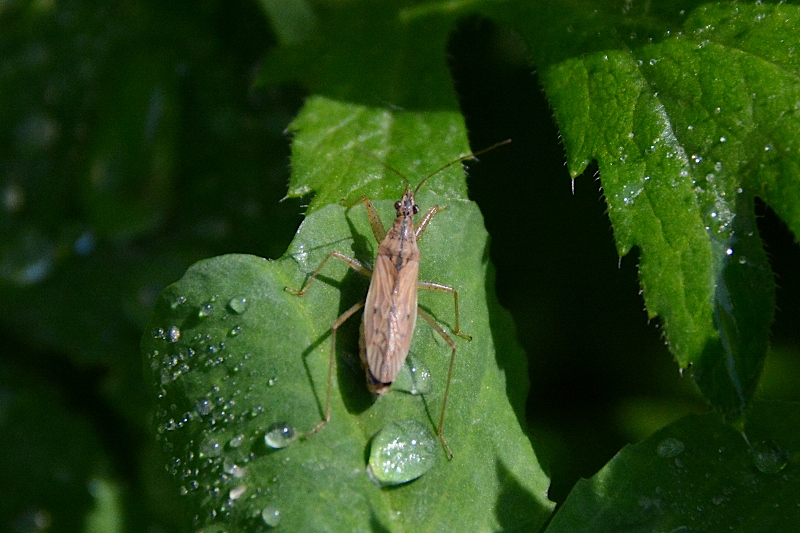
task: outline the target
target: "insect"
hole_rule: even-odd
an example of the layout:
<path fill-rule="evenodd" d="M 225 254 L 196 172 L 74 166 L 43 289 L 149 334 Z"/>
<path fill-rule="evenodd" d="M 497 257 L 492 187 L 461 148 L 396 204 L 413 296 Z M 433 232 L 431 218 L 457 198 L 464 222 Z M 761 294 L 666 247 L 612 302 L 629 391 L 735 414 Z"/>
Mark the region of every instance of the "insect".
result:
<path fill-rule="evenodd" d="M 408 179 L 398 171 L 384 164 L 387 169 L 401 177 L 405 183 L 405 190 L 401 199 L 394 204 L 397 216 L 387 232 L 372 201 L 363 195 L 353 205 L 364 203 L 375 240 L 380 242 L 373 269 L 367 264 L 336 251 L 330 252 L 323 260 L 300 289 L 285 287 L 287 291 L 299 296 L 303 295 L 331 257 L 340 260 L 356 271 L 372 279 L 365 300 L 357 303 L 338 317 L 331 326 L 331 344 L 324 418 L 306 437 L 316 432 L 330 421 L 331 388 L 335 359 L 335 338 L 337 329 L 359 310 L 364 309 L 360 337 L 361 362 L 366 374 L 367 388 L 376 395 L 384 394 L 395 380 L 408 354 L 418 314 L 438 333 L 451 348 L 451 353 L 437 434 L 448 456 L 452 460 L 453 454 L 443 434 L 444 419 L 456 352 L 456 343 L 428 313 L 418 306 L 416 293 L 419 289 L 445 292 L 453 295 L 455 319 L 453 334 L 471 341 L 471 336 L 461 332 L 459 324 L 458 293 L 452 286 L 418 279 L 420 259 L 418 244 L 435 215 L 447 207 L 436 205 L 430 207 L 415 224 L 414 217 L 420 212 L 414 197 L 427 180 L 447 168 L 510 142 L 506 140 L 481 151 L 463 156 L 425 176 L 413 190 Z"/>

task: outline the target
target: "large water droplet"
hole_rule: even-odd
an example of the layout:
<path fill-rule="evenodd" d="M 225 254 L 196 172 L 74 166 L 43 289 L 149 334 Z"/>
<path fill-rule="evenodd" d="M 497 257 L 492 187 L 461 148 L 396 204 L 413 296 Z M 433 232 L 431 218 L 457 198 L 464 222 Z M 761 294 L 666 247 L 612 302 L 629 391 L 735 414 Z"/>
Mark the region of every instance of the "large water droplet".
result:
<path fill-rule="evenodd" d="M 229 500 L 237 500 L 246 492 L 247 488 L 245 485 L 239 485 L 239 486 L 232 488 L 229 493 Z"/>
<path fill-rule="evenodd" d="M 789 455 L 788 451 L 782 448 L 772 441 L 761 441 L 753 446 L 751 453 L 756 468 L 761 472 L 765 474 L 775 474 L 783 470 L 786 466 L 789 459 Z"/>
<path fill-rule="evenodd" d="M 374 483 L 381 487 L 402 484 L 416 479 L 424 474 L 435 464 L 437 444 L 436 438 L 432 435 L 428 427 L 415 420 L 403 420 L 390 423 L 377 433 L 372 440 L 367 472 Z"/>
<path fill-rule="evenodd" d="M 240 479 L 247 473 L 247 469 L 237 464 L 227 457 L 223 462 L 223 468 L 226 473 L 229 474 L 235 478 Z"/>
<path fill-rule="evenodd" d="M 235 297 L 228 301 L 227 306 L 229 310 L 236 314 L 240 315 L 246 312 L 249 305 L 248 300 L 244 297 Z"/>
<path fill-rule="evenodd" d="M 297 435 L 295 429 L 290 425 L 284 422 L 271 424 L 264 436 L 265 443 L 271 448 L 278 449 L 284 448 L 296 440 Z"/>
<path fill-rule="evenodd" d="M 183 296 L 178 296 L 171 302 L 170 306 L 173 310 L 187 302 L 187 298 Z"/>
<path fill-rule="evenodd" d="M 409 354 L 406 363 L 401 368 L 396 379 L 392 385 L 392 389 L 407 392 L 414 395 L 431 393 L 432 387 L 432 381 L 431 374 L 427 366 L 419 359 Z"/>
<path fill-rule="evenodd" d="M 198 313 L 198 318 L 205 318 L 211 316 L 214 311 L 213 301 L 210 301 L 205 303 L 199 308 Z"/>
<path fill-rule="evenodd" d="M 203 398 L 196 403 L 196 410 L 201 416 L 205 416 L 211 413 L 213 409 L 213 405 L 211 401 L 207 399 Z"/>
<path fill-rule="evenodd" d="M 180 338 L 181 334 L 180 329 L 176 326 L 171 326 L 166 332 L 166 339 L 171 343 L 177 342 Z"/>
<path fill-rule="evenodd" d="M 208 457 L 217 457 L 223 453 L 223 447 L 217 440 L 213 439 L 209 439 L 201 444 L 200 450 L 202 454 Z"/>
<path fill-rule="evenodd" d="M 677 439 L 669 437 L 661 441 L 658 445 L 656 451 L 659 456 L 663 458 L 671 458 L 680 455 L 684 450 L 685 446 L 683 442 Z"/>
<path fill-rule="evenodd" d="M 281 513 L 279 509 L 275 507 L 268 506 L 263 509 L 261 513 L 261 517 L 265 525 L 272 528 L 276 527 L 280 524 L 281 518 Z"/>

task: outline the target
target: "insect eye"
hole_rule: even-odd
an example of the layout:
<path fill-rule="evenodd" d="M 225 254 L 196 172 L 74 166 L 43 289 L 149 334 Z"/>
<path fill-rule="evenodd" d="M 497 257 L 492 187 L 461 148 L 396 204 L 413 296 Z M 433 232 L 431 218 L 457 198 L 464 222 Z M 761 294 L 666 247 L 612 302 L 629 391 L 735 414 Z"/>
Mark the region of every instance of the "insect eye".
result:
<path fill-rule="evenodd" d="M 413 214 L 417 214 L 419 211 L 419 206 L 415 204 L 414 204 L 412 209 L 413 213 Z"/>
<path fill-rule="evenodd" d="M 403 204 L 399 201 L 396 201 L 394 205 L 395 210 L 400 210 L 402 205 Z"/>

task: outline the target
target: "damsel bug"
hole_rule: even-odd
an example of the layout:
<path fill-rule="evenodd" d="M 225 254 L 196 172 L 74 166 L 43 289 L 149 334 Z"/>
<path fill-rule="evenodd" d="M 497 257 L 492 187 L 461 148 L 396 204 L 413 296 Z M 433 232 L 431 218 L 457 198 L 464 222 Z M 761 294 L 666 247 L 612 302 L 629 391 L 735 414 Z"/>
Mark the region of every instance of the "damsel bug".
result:
<path fill-rule="evenodd" d="M 443 424 L 456 352 L 456 344 L 434 319 L 417 304 L 417 289 L 447 292 L 453 294 L 455 317 L 454 334 L 471 341 L 470 337 L 459 330 L 458 292 L 451 286 L 418 280 L 420 253 L 417 243 L 435 215 L 447 206 L 433 205 L 415 225 L 413 218 L 420 211 L 414 196 L 429 178 L 451 166 L 510 142 L 506 140 L 479 152 L 464 155 L 424 177 L 413 191 L 407 178 L 398 171 L 384 164 L 387 169 L 401 177 L 405 183 L 405 190 L 401 199 L 395 203 L 396 217 L 391 227 L 386 230 L 373 203 L 363 195 L 355 203 L 364 202 L 375 239 L 380 243 L 373 268 L 366 264 L 336 251 L 328 253 L 300 290 L 285 286 L 288 292 L 302 296 L 330 258 L 340 259 L 354 270 L 372 279 L 366 299 L 354 305 L 337 318 L 331 327 L 331 346 L 324 418 L 307 436 L 321 429 L 330 419 L 331 388 L 335 357 L 335 338 L 337 329 L 356 312 L 364 308 L 360 339 L 361 361 L 365 371 L 368 390 L 379 395 L 385 393 L 394 381 L 407 357 L 418 313 L 442 337 L 452 349 L 437 434 L 450 459 L 453 454 L 443 434 Z"/>

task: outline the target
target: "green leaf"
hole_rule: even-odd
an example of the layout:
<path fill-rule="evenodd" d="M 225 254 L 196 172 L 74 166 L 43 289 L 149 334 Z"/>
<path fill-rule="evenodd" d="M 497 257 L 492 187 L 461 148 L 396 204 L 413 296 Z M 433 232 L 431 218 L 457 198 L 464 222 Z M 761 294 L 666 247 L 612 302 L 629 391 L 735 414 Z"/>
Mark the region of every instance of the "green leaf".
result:
<path fill-rule="evenodd" d="M 791 531 L 800 521 L 800 508 L 797 504 L 800 485 L 796 472 L 800 438 L 796 429 L 800 423 L 800 407 L 796 404 L 756 403 L 749 418 L 745 433 L 748 440 L 725 424 L 716 414 L 691 415 L 661 430 L 642 443 L 626 447 L 593 478 L 578 483 L 547 529 L 547 533 L 592 531 L 717 531 L 736 530 L 759 531 Z"/>
<path fill-rule="evenodd" d="M 705 4 L 690 13 L 680 2 L 660 5 L 651 11 L 634 5 L 621 11 L 608 7 L 589 12 L 576 8 L 544 10 L 539 17 L 513 3 L 497 8 L 491 13 L 517 27 L 532 45 L 534 57 L 541 58 L 542 79 L 564 140 L 571 174 L 577 177 L 592 159 L 597 161 L 620 256 L 637 246 L 640 251 L 640 280 L 649 317 L 661 318 L 665 339 L 682 369 L 694 364 L 694 378 L 712 404 L 734 420 L 743 414 L 755 390 L 766 353 L 774 303 L 774 281 L 755 223 L 754 199 L 760 197 L 800 235 L 800 154 L 796 49 L 800 46 L 796 30 L 800 9 L 791 5 Z"/>
<path fill-rule="evenodd" d="M 275 423 L 291 425 L 300 435 L 309 432 L 320 420 L 325 399 L 331 322 L 366 294 L 367 280 L 333 261 L 302 298 L 285 291 L 283 286 L 299 287 L 329 251 L 336 250 L 370 262 L 377 247 L 362 205 L 349 209 L 333 204 L 308 214 L 286 256 L 277 262 L 237 254 L 199 262 L 159 297 L 142 345 L 159 397 L 158 425 L 160 437 L 169 453 L 172 472 L 189 501 L 197 523 L 207 531 L 248 529 L 279 511 L 281 525 L 292 531 L 338 530 L 367 531 L 378 527 L 390 530 L 440 531 L 444 529 L 483 530 L 513 527 L 538 528 L 552 510 L 546 496 L 548 482 L 518 421 L 526 390 L 518 381 L 524 374 L 522 353 L 513 341 L 510 319 L 492 298 L 493 276 L 486 258 L 487 238 L 479 211 L 472 202 L 444 197 L 424 187 L 417 198 L 421 206 L 445 205 L 449 208 L 435 217 L 421 243 L 421 278 L 454 285 L 458 289 L 462 329 L 474 337 L 471 342 L 456 338 L 458 348 L 444 429 L 455 458 L 451 462 L 437 445 L 434 467 L 419 479 L 390 490 L 377 488 L 365 473 L 371 438 L 387 424 L 412 419 L 434 431 L 449 363 L 449 346 L 423 321 L 419 321 L 410 351 L 430 367 L 433 391 L 421 397 L 394 390 L 374 401 L 367 391 L 358 356 L 357 324 L 353 320 L 338 331 L 336 368 L 332 384 L 331 421 L 316 434 L 278 450 L 265 446 L 264 437 Z M 453 301 L 447 294 L 420 294 L 420 304 L 448 329 L 453 327 Z M 376 203 L 385 221 L 394 213 L 391 200 Z M 395 188 L 393 173 L 387 186 Z"/>
<path fill-rule="evenodd" d="M 458 112 L 434 111 L 423 112 L 395 111 L 384 108 L 358 105 L 317 96 L 310 98 L 288 129 L 296 133 L 293 143 L 292 165 L 293 171 L 289 187 L 289 196 L 301 196 L 314 191 L 315 195 L 309 206 L 309 212 L 326 205 L 344 200 L 352 201 L 363 195 L 376 199 L 399 199 L 405 187 L 401 177 L 388 173 L 382 163 L 392 166 L 415 183 L 423 177 L 469 151 L 463 118 Z M 467 194 L 462 172 L 456 166 L 439 173 L 425 188 L 453 198 L 466 198 Z"/>

